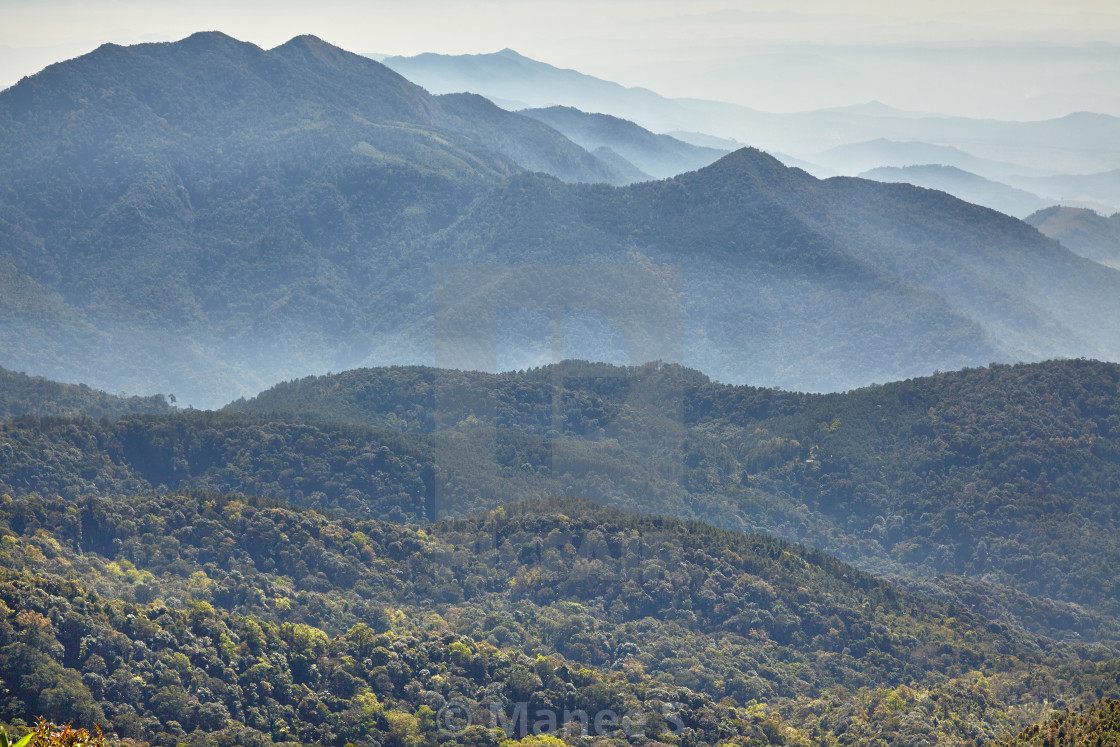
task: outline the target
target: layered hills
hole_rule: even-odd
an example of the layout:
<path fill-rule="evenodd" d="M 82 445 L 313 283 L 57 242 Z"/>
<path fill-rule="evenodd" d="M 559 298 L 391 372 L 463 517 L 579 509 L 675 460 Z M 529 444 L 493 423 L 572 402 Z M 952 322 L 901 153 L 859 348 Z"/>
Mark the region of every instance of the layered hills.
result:
<path fill-rule="evenodd" d="M 977 369 L 834 395 L 808 395 L 716 384 L 697 373 L 673 367 L 627 369 L 574 362 L 519 374 L 493 375 L 410 368 L 373 369 L 291 382 L 220 413 L 182 413 L 107 421 L 16 418 L 0 428 L 0 489 L 70 497 L 142 493 L 154 489 L 199 489 L 245 493 L 331 511 L 417 523 L 482 511 L 528 497 L 573 494 L 631 511 L 679 516 L 738 531 L 763 532 L 816 547 L 870 571 L 919 577 L 968 576 L 974 585 L 950 581 L 931 591 L 1048 635 L 1120 640 L 1111 618 L 1119 602 L 1112 569 L 1118 561 L 1117 520 L 1110 492 L 1116 483 L 1117 367 L 1107 363 L 1069 362 Z"/>
<path fill-rule="evenodd" d="M 603 148 L 609 148 L 652 177 L 666 178 L 707 166 L 729 151 L 694 145 L 667 135 L 655 134 L 629 121 L 603 114 L 588 114 L 573 107 L 557 107 L 520 110 L 521 114 L 546 123 L 586 149 L 595 152 Z"/>
<path fill-rule="evenodd" d="M 958 370 L 824 395 L 724 383 L 672 361 L 687 360 L 724 380 L 833 390 L 994 360 L 1120 354 L 1120 275 L 1017 220 L 928 189 L 850 178 L 816 179 L 751 148 L 720 157 L 617 120 L 563 109 L 513 114 L 472 93 L 430 94 L 383 66 L 304 36 L 269 51 L 211 32 L 170 44 L 101 48 L 0 93 L 0 364 L 112 389 L 178 392 L 187 402 L 218 403 L 280 378 L 367 361 L 437 361 L 445 367 L 386 366 L 292 379 L 217 411 L 175 410 L 175 396 L 126 397 L 0 369 L 0 717 L 18 737 L 36 716 L 105 729 L 132 745 L 559 747 L 860 744 L 919 745 L 1112 739 L 1120 687 L 1120 514 L 1120 365 L 1079 358 Z M 699 170 L 652 182 L 637 167 L 672 171 L 693 157 Z M 840 120 L 894 113 L 878 108 L 830 113 Z M 642 366 L 562 361 L 575 353 Z"/>
<path fill-rule="evenodd" d="M 187 404 L 212 406 L 294 375 L 372 363 L 436 363 L 450 367 L 515 368 L 575 356 L 635 364 L 656 358 L 688 362 L 723 380 L 828 391 L 988 362 L 1079 355 L 1116 359 L 1120 334 L 1110 322 L 1120 304 L 1120 276 L 1076 256 L 1019 222 L 927 190 L 851 179 L 816 180 L 755 150 L 740 150 L 701 170 L 668 180 L 625 187 L 568 183 L 526 169 L 543 169 L 575 181 L 610 182 L 610 166 L 542 122 L 501 110 L 473 96 L 434 97 L 377 63 L 303 36 L 269 52 L 217 34 L 199 34 L 177 43 L 110 47 L 50 68 L 0 94 L 3 193 L 0 197 L 0 284 L 5 290 L 0 365 L 107 389 L 174 393 Z M 556 267 L 612 267 L 573 286 Z"/>
<path fill-rule="evenodd" d="M 1063 710 L 1120 694 L 1117 640 L 1114 610 L 1114 517 L 1110 513 L 1120 372 L 1115 365 L 1078 361 L 971 370 L 831 396 L 716 385 L 699 373 L 665 365 L 628 369 L 569 361 L 560 366 L 499 376 L 415 368 L 363 370 L 290 382 L 221 413 L 183 412 L 109 419 L 16 417 L 0 427 L 0 713 L 17 728 L 33 714 L 84 725 L 102 723 L 116 736 L 151 744 L 498 745 L 509 736 L 527 747 L 558 744 L 531 731 L 578 743 L 579 712 L 593 741 L 624 738 L 650 744 L 796 744 L 814 740 L 911 745 L 975 742 L 1044 732 L 1052 705 Z M 961 572 L 972 577 L 932 576 L 910 591 L 811 548 L 692 521 L 627 513 L 557 491 L 633 508 L 796 534 L 856 556 L 867 566 L 882 548 L 912 573 Z M 1106 700 L 1089 712 L 1054 722 L 1089 732 L 1112 727 Z M 1073 605 L 1017 592 L 1082 600 Z M 593 721 L 609 710 L 621 720 Z"/>
<path fill-rule="evenodd" d="M 875 102 L 856 106 L 788 113 L 773 113 L 718 101 L 664 97 L 645 88 L 630 88 L 572 70 L 560 69 L 507 49 L 492 54 L 462 55 L 423 54 L 412 57 L 387 57 L 383 62 L 411 80 L 435 92 L 469 91 L 487 96 L 509 108 L 568 106 L 627 119 L 658 133 L 686 131 L 739 140 L 769 151 L 782 151 L 813 162 L 813 155 L 827 148 L 879 140 L 908 141 L 911 146 L 926 149 L 948 146 L 965 155 L 1018 165 L 1011 173 L 1024 174 L 1039 170 L 1062 174 L 1091 174 L 1120 167 L 1120 142 L 1116 117 L 1079 111 L 1060 118 L 1025 122 L 975 119 L 901 110 Z M 877 162 L 861 165 L 856 172 L 880 166 L 940 163 L 976 170 L 950 161 L 926 158 L 904 164 Z M 1030 187 L 1015 183 L 1018 188 L 1036 191 Z"/>

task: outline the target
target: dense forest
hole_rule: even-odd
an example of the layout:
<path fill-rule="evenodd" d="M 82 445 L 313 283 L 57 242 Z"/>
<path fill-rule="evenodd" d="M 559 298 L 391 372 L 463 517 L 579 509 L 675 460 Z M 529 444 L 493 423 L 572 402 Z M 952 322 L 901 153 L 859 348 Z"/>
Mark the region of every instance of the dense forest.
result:
<path fill-rule="evenodd" d="M 698 518 L 726 528 L 763 531 L 816 546 L 850 561 L 879 571 L 966 574 L 1001 582 L 1035 595 L 1067 600 L 1110 611 L 1116 610 L 1117 514 L 1112 496 L 1120 483 L 1120 366 L 1075 360 L 1016 366 L 995 365 L 830 395 L 809 395 L 715 384 L 696 372 L 670 366 L 627 369 L 576 363 L 498 376 L 417 369 L 377 369 L 288 382 L 230 409 L 255 414 L 344 421 L 421 432 L 438 430 L 444 461 L 457 467 L 457 433 L 478 434 L 479 424 L 494 426 L 489 452 L 495 478 L 545 481 L 555 493 L 577 484 L 590 497 L 630 509 Z M 456 484 L 450 476 L 442 496 L 454 500 Z M 475 470 L 474 485 L 485 485 L 484 469 Z"/>
<path fill-rule="evenodd" d="M 490 729 L 444 728 L 450 704 L 486 728 L 492 708 L 506 716 L 527 702 L 530 732 L 543 712 L 644 713 L 634 730 L 646 741 L 691 745 L 831 743 L 935 744 L 947 740 L 984 740 L 1028 725 L 1046 698 L 1077 702 L 1120 693 L 1120 671 L 1109 648 L 1054 643 L 900 590 L 822 554 L 765 537 L 729 533 L 691 522 L 633 516 L 572 499 L 516 504 L 475 517 L 414 528 L 373 520 L 337 519 L 270 501 L 209 493 L 173 493 L 128 499 L 2 499 L 4 577 L 0 583 L 0 670 L 7 688 L 0 709 L 13 724 L 36 712 L 60 722 L 105 723 L 119 736 L 150 743 L 495 744 L 500 735 Z"/>
<path fill-rule="evenodd" d="M 695 371 L 657 363 L 632 369 L 578 362 L 500 375 L 417 368 L 368 369 L 292 381 L 218 412 L 52 417 L 18 412 L 66 412 L 76 391 L 96 406 L 135 402 L 16 376 L 11 418 L 0 427 L 0 718 L 19 734 L 38 717 L 79 726 L 104 725 L 110 739 L 139 744 L 489 745 L 512 739 L 529 747 L 630 742 L 681 745 L 973 744 L 1105 729 L 1107 705 L 1120 695 L 1120 637 L 1111 569 L 1120 366 L 1077 360 L 968 370 L 830 396 L 716 384 Z M 564 732 L 564 714 L 618 715 L 601 730 L 576 718 Z M 834 556 L 896 575 L 873 576 Z M 919 537 L 940 545 L 922 553 Z"/>
<path fill-rule="evenodd" d="M 93 389 L 83 384 L 77 385 L 62 384 L 44 378 L 6 370 L 0 366 L 0 421 L 19 415 L 66 417 L 82 415 L 95 419 L 107 418 L 114 419 L 131 414 L 153 414 L 170 413 L 175 409 L 164 395 L 144 396 L 117 396 Z"/>
<path fill-rule="evenodd" d="M 1000 599 L 1007 617 L 1037 630 L 1116 638 L 1116 537 L 1117 438 L 1120 367 L 1085 360 L 968 370 L 834 395 L 808 395 L 715 384 L 696 372 L 665 365 L 630 369 L 570 362 L 554 367 L 498 376 L 417 368 L 373 369 L 287 383 L 220 413 L 194 412 L 104 420 L 18 417 L 0 426 L 0 488 L 77 497 L 187 488 L 251 494 L 318 509 L 417 523 L 479 511 L 529 497 L 570 494 L 637 512 L 680 516 L 735 530 L 763 532 L 816 547 L 869 570 L 890 574 L 972 577 L 974 586 L 933 578 L 952 599 Z M 1026 599 L 1053 599 L 1062 603 L 1046 612 Z"/>

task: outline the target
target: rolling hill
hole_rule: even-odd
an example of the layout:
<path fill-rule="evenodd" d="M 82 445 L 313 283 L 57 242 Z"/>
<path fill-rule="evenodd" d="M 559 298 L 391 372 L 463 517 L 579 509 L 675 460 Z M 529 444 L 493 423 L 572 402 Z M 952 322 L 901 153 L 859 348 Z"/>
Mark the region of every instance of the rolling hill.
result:
<path fill-rule="evenodd" d="M 815 547 L 871 571 L 925 578 L 944 597 L 1050 636 L 1120 640 L 1113 618 L 1120 602 L 1113 569 L 1120 554 L 1115 506 L 1118 370 L 1114 364 L 1071 361 L 977 369 L 832 395 L 809 395 L 715 384 L 699 373 L 669 366 L 628 369 L 574 362 L 532 371 L 499 375 L 417 368 L 370 369 L 290 382 L 220 413 L 190 412 L 107 421 L 18 418 L 0 426 L 0 491 L 65 497 L 131 495 L 157 489 L 193 489 L 250 494 L 350 516 L 377 516 L 413 524 L 489 510 L 508 502 L 560 494 L 577 495 L 630 511 L 676 516 L 742 532 L 763 532 Z M 939 574 L 970 577 L 970 584 L 932 581 Z"/>
<path fill-rule="evenodd" d="M 440 745 L 541 744 L 531 731 L 578 741 L 559 728 L 561 712 L 628 713 L 629 739 L 749 745 L 818 739 L 905 745 L 992 741 L 1022 732 L 1059 710 L 1118 696 L 1118 633 L 1114 610 L 1115 521 L 1117 366 L 1080 361 L 972 370 L 837 395 L 808 395 L 714 384 L 698 373 L 664 365 L 628 370 L 570 361 L 556 367 L 501 376 L 409 368 L 369 370 L 288 382 L 226 414 L 189 412 L 106 420 L 19 417 L 0 425 L 0 707 L 16 726 L 38 713 L 60 722 L 103 723 L 116 736 L 148 743 L 395 744 L 422 737 Z M 867 561 L 882 547 L 913 572 L 964 570 L 971 578 L 927 577 L 905 589 L 817 551 L 774 538 L 665 517 L 633 515 L 577 498 L 547 498 L 556 486 L 637 508 L 772 525 L 773 531 L 824 538 Z M 1112 724 L 1091 712 L 1054 722 L 1095 735 Z M 1025 596 L 1024 590 L 1080 599 L 1088 606 Z"/>
<path fill-rule="evenodd" d="M 742 531 L 762 531 L 815 546 L 870 570 L 921 575 L 944 573 L 981 577 L 1027 593 L 1112 610 L 1120 598 L 1108 571 L 1117 561 L 1119 528 L 1109 491 L 1115 483 L 1119 369 L 1115 364 L 1067 361 L 982 368 L 829 395 L 808 395 L 714 384 L 698 373 L 650 366 L 629 370 L 572 362 L 556 367 L 498 376 L 401 369 L 369 370 L 289 382 L 229 410 L 273 419 L 297 417 L 310 423 L 341 422 L 445 434 L 447 440 L 434 442 L 434 458 L 452 472 L 438 478 L 437 511 L 475 510 L 512 496 L 570 491 L 630 510 L 672 514 Z M 487 434 L 482 425 L 534 435 L 543 443 Z M 473 439 L 490 457 L 465 457 L 461 449 Z"/>

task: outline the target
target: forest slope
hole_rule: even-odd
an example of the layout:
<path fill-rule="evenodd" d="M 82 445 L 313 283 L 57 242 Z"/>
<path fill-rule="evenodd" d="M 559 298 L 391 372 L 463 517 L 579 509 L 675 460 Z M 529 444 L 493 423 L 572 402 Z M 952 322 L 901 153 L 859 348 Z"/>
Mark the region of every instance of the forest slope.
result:
<path fill-rule="evenodd" d="M 568 362 L 556 367 L 496 376 L 417 369 L 369 370 L 289 382 L 231 409 L 257 414 L 365 423 L 417 431 L 443 429 L 442 444 L 455 444 L 477 425 L 496 425 L 499 435 L 488 447 L 504 467 L 495 473 L 537 486 L 552 477 L 565 486 L 578 485 L 592 498 L 630 508 L 697 518 L 730 528 L 767 531 L 830 551 L 851 562 L 883 571 L 966 574 L 1004 583 L 1028 593 L 1114 610 L 1120 600 L 1111 570 L 1120 562 L 1120 520 L 1114 495 L 1120 480 L 1120 366 L 1074 360 L 967 370 L 830 395 L 809 395 L 716 384 L 699 374 L 670 367 L 625 369 Z M 438 454 L 447 466 L 468 469 L 451 445 Z M 539 446 L 501 434 L 512 431 L 539 436 Z M 440 505 L 453 512 L 457 493 L 448 487 Z M 486 467 L 478 467 L 473 483 L 487 484 Z M 523 462 L 533 471 L 508 469 Z"/>
<path fill-rule="evenodd" d="M 242 412 L 129 417 L 113 422 L 20 417 L 0 426 L 0 488 L 68 497 L 141 493 L 161 486 L 242 492 L 356 516 L 380 516 L 413 523 L 470 513 L 526 498 L 570 493 L 637 512 L 680 516 L 739 531 L 762 531 L 820 548 L 867 569 L 918 576 L 967 575 L 987 588 L 951 583 L 946 595 L 987 610 L 1005 608 L 1010 620 L 1052 634 L 1114 639 L 1118 632 L 1107 621 L 1120 605 L 1113 569 L 1120 560 L 1116 502 L 1120 369 L 1113 364 L 1070 361 L 977 369 L 833 395 L 808 395 L 714 384 L 698 373 L 669 366 L 629 369 L 569 362 L 557 367 L 500 376 L 408 368 L 374 369 L 292 382 L 231 408 Z"/>
<path fill-rule="evenodd" d="M 571 499 L 517 504 L 488 514 L 417 529 L 371 520 L 337 520 L 271 502 L 207 493 L 78 500 L 0 497 L 0 667 L 7 685 L 0 706 L 6 720 L 42 713 L 58 721 L 103 722 L 119 735 L 157 744 L 243 743 L 398 744 L 418 735 L 430 743 L 495 746 L 490 711 L 503 712 L 515 737 L 550 725 L 540 715 L 578 710 L 631 712 L 628 725 L 654 743 L 796 744 L 811 735 L 914 745 L 999 737 L 1044 714 L 1042 697 L 1082 699 L 1087 691 L 1117 692 L 1116 669 L 1105 651 L 1056 645 L 894 588 L 829 557 L 765 537 L 739 535 L 679 521 L 636 517 Z M 527 703 L 530 720 L 518 726 L 516 703 Z M 467 712 L 477 728 L 461 730 Z"/>

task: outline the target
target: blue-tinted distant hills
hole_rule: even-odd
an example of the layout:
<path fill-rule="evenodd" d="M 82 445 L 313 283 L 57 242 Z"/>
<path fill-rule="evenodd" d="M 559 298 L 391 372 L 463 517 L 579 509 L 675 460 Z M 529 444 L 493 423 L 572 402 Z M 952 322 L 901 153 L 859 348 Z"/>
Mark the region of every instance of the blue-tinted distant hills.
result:
<path fill-rule="evenodd" d="M 1054 203 L 1036 195 L 993 181 L 952 166 L 933 164 L 899 167 L 880 167 L 861 173 L 860 177 L 884 182 L 905 183 L 946 192 L 968 202 L 984 206 L 1021 219 Z"/>
<path fill-rule="evenodd" d="M 174 392 L 185 405 L 218 404 L 293 375 L 372 364 L 437 363 L 440 341 L 477 353 L 471 366 L 518 368 L 549 361 L 554 353 L 553 324 L 559 321 L 562 355 L 629 363 L 632 356 L 664 357 L 627 336 L 636 331 L 661 337 L 661 351 L 724 381 L 832 391 L 982 363 L 1072 356 L 1120 360 L 1120 274 L 1079 257 L 1020 221 L 930 190 L 851 178 L 817 179 L 756 149 L 741 149 L 671 179 L 616 186 L 643 176 L 618 149 L 636 130 L 627 123 L 605 120 L 628 136 L 591 154 L 545 122 L 502 110 L 476 95 L 433 96 L 386 67 L 305 36 L 268 51 L 212 32 L 169 44 L 107 47 L 39 73 L 0 94 L 0 184 L 0 366 L 113 391 Z M 446 268 L 463 268 L 470 281 L 448 286 Z"/>
<path fill-rule="evenodd" d="M 519 112 L 523 115 L 544 122 L 591 152 L 606 146 L 652 177 L 665 178 L 704 167 L 727 154 L 728 150 L 693 145 L 668 135 L 658 135 L 626 120 L 603 114 L 589 114 L 570 107 L 556 107 L 538 109 L 526 109 Z"/>
<path fill-rule="evenodd" d="M 811 160 L 841 173 L 853 175 L 880 167 L 903 167 L 933 165 L 947 166 L 979 175 L 988 179 L 1003 179 L 1012 174 L 1028 172 L 1036 174 L 1045 173 L 1035 169 L 1030 169 L 1011 163 L 992 160 L 975 156 L 956 147 L 922 142 L 896 141 L 885 138 L 879 138 L 869 141 L 842 145 L 814 155 Z"/>
<path fill-rule="evenodd" d="M 1093 173 L 1070 175 L 1030 176 L 1022 175 L 1009 178 L 1010 183 L 1022 189 L 1029 190 L 1067 204 L 1075 204 L 1082 203 L 1106 213 L 1114 213 L 1120 210 L 1120 168 L 1108 171 Z"/>
<path fill-rule="evenodd" d="M 1092 210 L 1061 206 L 1054 206 L 1039 211 L 1025 218 L 1025 221 L 1046 235 L 1058 240 L 1064 245 L 1080 255 L 1109 266 L 1120 269 L 1120 213 L 1105 217 Z"/>
<path fill-rule="evenodd" d="M 693 132 L 734 139 L 768 151 L 779 151 L 814 162 L 812 155 L 836 146 L 878 139 L 919 142 L 955 147 L 980 158 L 1017 164 L 1020 173 L 1043 170 L 1051 173 L 1082 174 L 1120 167 L 1120 119 L 1084 111 L 1042 121 L 1002 121 L 903 111 L 878 102 L 813 111 L 778 114 L 717 101 L 666 98 L 644 88 L 629 88 L 569 69 L 561 69 L 506 49 L 493 54 L 461 55 L 424 54 L 413 57 L 386 57 L 383 62 L 407 78 L 437 93 L 467 91 L 482 94 L 509 108 L 571 106 L 586 112 L 603 113 L 630 120 L 656 133 Z M 935 158 L 908 163 L 865 163 L 851 173 L 879 166 L 943 163 L 990 176 L 967 166 Z"/>

